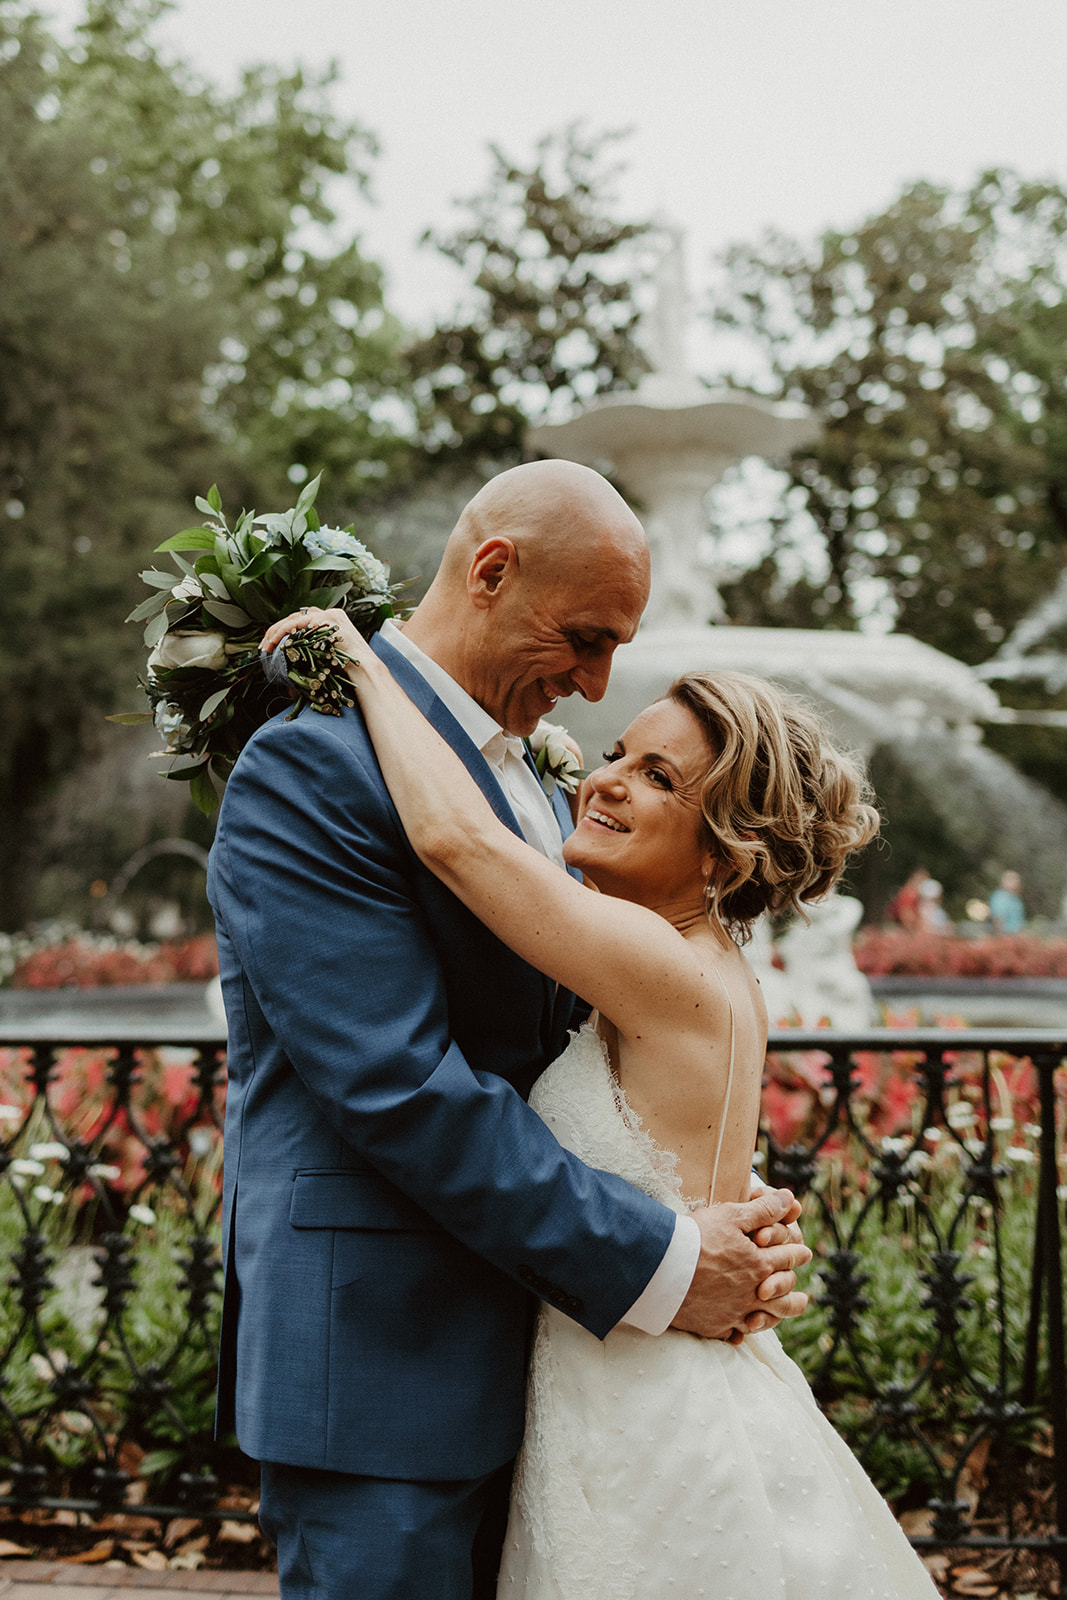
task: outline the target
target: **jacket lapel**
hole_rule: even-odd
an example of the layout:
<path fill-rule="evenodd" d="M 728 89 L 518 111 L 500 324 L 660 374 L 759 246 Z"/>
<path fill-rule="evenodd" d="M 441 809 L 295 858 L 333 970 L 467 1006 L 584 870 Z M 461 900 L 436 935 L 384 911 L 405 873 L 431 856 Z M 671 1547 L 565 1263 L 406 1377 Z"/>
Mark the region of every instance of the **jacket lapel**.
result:
<path fill-rule="evenodd" d="M 484 757 L 426 680 L 409 661 L 376 632 L 371 641 L 372 647 L 411 699 L 461 759 L 498 818 L 515 834 L 522 838 L 522 832 L 503 791 Z"/>

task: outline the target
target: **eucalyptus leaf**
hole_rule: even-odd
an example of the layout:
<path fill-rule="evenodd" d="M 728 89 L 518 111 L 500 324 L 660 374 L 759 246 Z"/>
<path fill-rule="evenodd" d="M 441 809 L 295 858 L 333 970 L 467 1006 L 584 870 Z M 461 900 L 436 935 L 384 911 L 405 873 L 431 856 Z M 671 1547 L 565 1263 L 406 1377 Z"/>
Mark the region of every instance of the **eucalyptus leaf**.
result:
<path fill-rule="evenodd" d="M 199 711 L 198 720 L 205 722 L 226 698 L 230 691 L 231 685 L 227 685 L 214 693 L 205 700 Z"/>
<path fill-rule="evenodd" d="M 291 535 L 291 519 L 289 514 L 281 514 L 269 513 L 255 518 L 256 526 L 265 528 L 272 533 L 277 533 L 287 536 Z"/>
<path fill-rule="evenodd" d="M 185 551 L 199 549 L 214 549 L 216 535 L 204 528 L 191 528 L 172 536 L 155 548 L 155 554 L 170 551 Z"/>
<path fill-rule="evenodd" d="M 169 593 L 156 592 L 140 603 L 127 617 L 125 621 L 141 621 L 156 615 L 164 610 L 169 600 Z"/>
<path fill-rule="evenodd" d="M 144 631 L 143 642 L 148 649 L 153 649 L 168 631 L 169 621 L 166 611 L 164 609 L 148 623 Z"/>
<path fill-rule="evenodd" d="M 230 600 L 230 592 L 221 578 L 214 573 L 205 569 L 199 572 L 200 580 L 204 589 L 209 591 L 215 598 L 225 601 Z"/>
<path fill-rule="evenodd" d="M 104 720 L 128 726 L 134 726 L 154 722 L 153 712 L 132 712 L 107 715 Z"/>
<path fill-rule="evenodd" d="M 169 590 L 175 583 L 175 574 L 153 569 L 146 569 L 139 574 L 140 578 L 147 584 L 156 588 Z"/>
<path fill-rule="evenodd" d="M 238 606 L 217 600 L 204 600 L 203 609 L 228 627 L 235 628 L 243 628 L 252 625 L 253 619 L 248 612 Z"/>

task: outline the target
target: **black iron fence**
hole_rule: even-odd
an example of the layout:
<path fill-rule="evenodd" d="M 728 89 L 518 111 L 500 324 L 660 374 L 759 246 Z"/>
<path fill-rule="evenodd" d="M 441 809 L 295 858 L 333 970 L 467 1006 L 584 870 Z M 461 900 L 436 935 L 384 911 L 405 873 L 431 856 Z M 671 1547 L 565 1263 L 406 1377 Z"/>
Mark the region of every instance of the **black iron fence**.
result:
<path fill-rule="evenodd" d="M 1067 1035 L 1048 1030 L 882 1030 L 853 1034 L 788 1030 L 771 1036 L 762 1151 L 767 1177 L 804 1195 L 806 1236 L 816 1249 L 813 1309 L 783 1332 L 820 1400 L 886 1492 L 909 1511 L 909 1535 L 920 1548 L 995 1547 L 1043 1552 L 1067 1567 L 1067 1415 L 1060 1215 L 1065 1191 L 1057 1077 L 1067 1056 Z M 236 1518 L 219 1496 L 240 1459 L 231 1443 L 211 1437 L 220 1280 L 219 1229 L 224 1040 L 199 1030 L 70 1038 L 12 1023 L 0 1025 L 0 1505 Z"/>
<path fill-rule="evenodd" d="M 783 1329 L 783 1339 L 805 1369 L 818 1398 L 904 1517 L 911 1540 L 921 1549 L 999 1548 L 1045 1553 L 1067 1569 L 1067 1410 L 1060 1213 L 1065 1195 L 1062 1067 L 1067 1055 L 1067 1034 L 1046 1030 L 879 1029 L 860 1035 L 791 1030 L 772 1036 L 765 1087 L 763 1146 L 768 1177 L 805 1197 L 805 1235 L 818 1254 L 814 1310 Z"/>

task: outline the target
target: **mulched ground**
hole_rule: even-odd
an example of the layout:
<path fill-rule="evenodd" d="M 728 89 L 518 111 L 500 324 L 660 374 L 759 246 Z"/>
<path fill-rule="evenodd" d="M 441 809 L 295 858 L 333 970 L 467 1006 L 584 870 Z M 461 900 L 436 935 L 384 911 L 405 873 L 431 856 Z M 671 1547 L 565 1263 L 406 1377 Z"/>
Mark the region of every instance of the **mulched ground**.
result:
<path fill-rule="evenodd" d="M 78 1564 L 120 1564 L 149 1572 L 178 1571 L 272 1572 L 275 1566 L 273 1548 L 253 1523 L 226 1518 L 202 1520 L 187 1516 L 165 1519 L 126 1511 L 91 1520 L 85 1513 L 31 1509 L 20 1512 L 0 1508 L 0 1557 Z M 922 1556 L 942 1595 L 977 1600 L 1054 1600 L 1061 1595 L 1060 1574 L 1055 1560 L 1026 1552 L 962 1549 L 927 1553 Z M 1054 1493 L 1046 1462 L 1039 1457 L 1029 1459 L 1013 1477 L 1015 1521 L 1018 1534 L 1042 1536 L 1054 1531 Z M 977 1532 L 993 1536 L 1002 1530 L 1003 1502 L 996 1483 L 986 1483 L 977 1470 L 963 1488 L 978 1495 L 975 1524 Z M 220 1500 L 220 1509 L 243 1513 L 256 1510 L 254 1494 L 245 1486 L 236 1486 Z M 904 1512 L 900 1521 L 911 1537 L 931 1533 L 929 1511 Z"/>

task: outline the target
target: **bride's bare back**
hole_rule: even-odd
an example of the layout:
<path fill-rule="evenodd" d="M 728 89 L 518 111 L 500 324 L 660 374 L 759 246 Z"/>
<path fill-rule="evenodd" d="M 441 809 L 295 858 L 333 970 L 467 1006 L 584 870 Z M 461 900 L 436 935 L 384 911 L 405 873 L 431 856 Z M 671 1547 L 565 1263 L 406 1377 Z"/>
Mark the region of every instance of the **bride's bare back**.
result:
<path fill-rule="evenodd" d="M 768 1018 L 757 978 L 736 946 L 727 951 L 709 937 L 698 940 L 707 980 L 704 1002 L 674 1026 L 660 1022 L 658 1033 L 647 1027 L 623 1036 L 607 1018 L 598 1021 L 615 1075 L 629 1104 L 658 1145 L 676 1154 L 683 1195 L 692 1203 L 745 1200 L 749 1194 L 752 1157 L 756 1141 Z"/>

